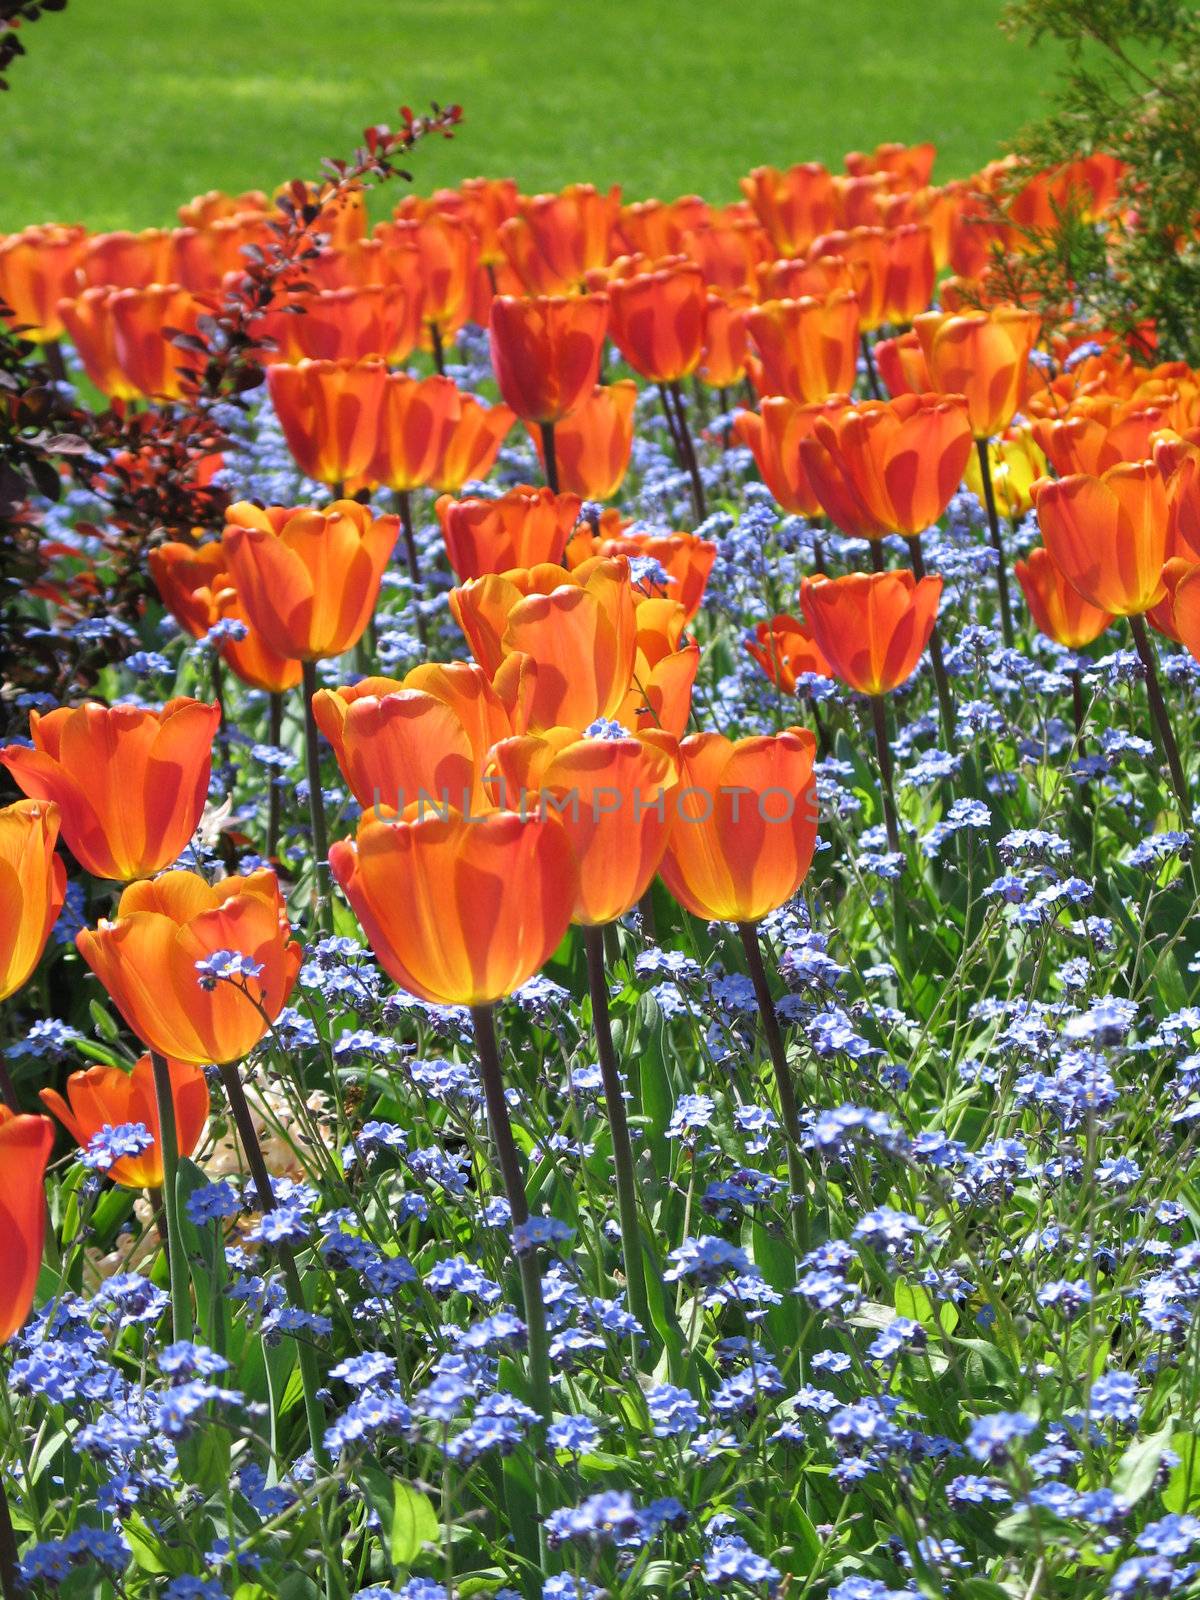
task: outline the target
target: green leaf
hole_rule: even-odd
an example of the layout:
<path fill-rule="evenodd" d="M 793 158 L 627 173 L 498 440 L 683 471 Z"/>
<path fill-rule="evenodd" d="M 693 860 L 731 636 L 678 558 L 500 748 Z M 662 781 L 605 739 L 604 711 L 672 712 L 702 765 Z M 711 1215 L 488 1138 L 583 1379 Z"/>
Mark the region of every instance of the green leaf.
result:
<path fill-rule="evenodd" d="M 1171 1447 L 1180 1458 L 1178 1466 L 1174 1468 L 1161 1497 L 1164 1506 L 1168 1511 L 1182 1513 L 1194 1510 L 1200 1503 L 1200 1443 L 1194 1434 L 1180 1433 L 1174 1436 Z"/>
<path fill-rule="evenodd" d="M 1170 1446 L 1174 1423 L 1169 1420 L 1158 1432 L 1129 1446 L 1117 1464 L 1112 1478 L 1111 1487 L 1123 1500 L 1133 1504 L 1144 1496 L 1153 1486 L 1164 1451 Z"/>
<path fill-rule="evenodd" d="M 395 1480 L 393 1487 L 393 1511 L 389 1538 L 391 1559 L 394 1566 L 407 1567 L 413 1563 L 426 1543 L 436 1543 L 440 1532 L 437 1514 L 429 1498 L 402 1480 Z"/>
<path fill-rule="evenodd" d="M 357 1472 L 367 1499 L 379 1517 L 393 1567 L 408 1569 L 417 1558 L 426 1543 L 436 1543 L 441 1532 L 435 1508 L 428 1497 L 402 1479 L 392 1477 L 376 1464 L 368 1462 L 361 1465 Z"/>
<path fill-rule="evenodd" d="M 174 1551 L 159 1538 L 138 1513 L 133 1512 L 123 1521 L 123 1532 L 129 1544 L 136 1567 L 149 1574 L 179 1576 L 186 1570 L 186 1555 L 182 1552 Z"/>
<path fill-rule="evenodd" d="M 89 1014 L 98 1033 L 111 1043 L 115 1043 L 120 1037 L 119 1029 L 115 1020 L 97 998 L 90 998 L 88 1004 Z"/>
<path fill-rule="evenodd" d="M 905 1317 L 917 1322 L 927 1329 L 932 1329 L 936 1326 L 935 1310 L 928 1292 L 920 1285 L 911 1285 L 900 1279 L 896 1284 L 894 1295 L 895 1310 L 898 1316 Z"/>

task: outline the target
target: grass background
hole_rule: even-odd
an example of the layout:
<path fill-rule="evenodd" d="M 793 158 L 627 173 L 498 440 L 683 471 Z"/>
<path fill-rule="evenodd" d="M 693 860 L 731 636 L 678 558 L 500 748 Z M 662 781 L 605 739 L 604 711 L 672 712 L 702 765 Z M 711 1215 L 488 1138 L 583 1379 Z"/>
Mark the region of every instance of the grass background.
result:
<path fill-rule="evenodd" d="M 1004 140 L 1038 112 L 1053 83 L 1054 53 L 1008 40 L 998 29 L 998 0 L 190 0 L 74 0 L 27 30 L 28 56 L 14 63 L 0 109 L 5 178 L 0 195 L 0 230 L 42 220 L 82 221 L 93 227 L 144 226 L 172 221 L 177 203 L 212 186 L 233 190 L 316 174 L 321 157 L 348 152 L 368 122 L 394 120 L 397 105 L 460 101 L 467 120 L 454 142 L 422 146 L 413 157 L 420 190 L 475 174 L 512 174 L 530 192 L 578 179 L 622 183 L 629 199 L 697 191 L 716 201 L 737 196 L 737 177 L 755 164 L 817 159 L 839 164 L 842 152 L 888 139 L 936 141 L 940 178 L 964 174 L 999 152 Z"/>

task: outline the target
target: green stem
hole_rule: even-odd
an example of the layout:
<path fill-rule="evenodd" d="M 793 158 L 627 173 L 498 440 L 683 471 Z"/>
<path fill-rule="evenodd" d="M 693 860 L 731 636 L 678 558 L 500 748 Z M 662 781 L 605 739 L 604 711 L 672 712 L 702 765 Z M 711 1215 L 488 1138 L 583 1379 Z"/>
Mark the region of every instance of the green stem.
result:
<path fill-rule="evenodd" d="M 316 923 L 327 933 L 332 931 L 332 905 L 326 824 L 320 774 L 319 735 L 313 710 L 313 697 L 317 691 L 316 662 L 305 660 L 302 664 L 306 746 L 306 766 L 309 796 L 310 823 L 314 858 L 314 909 Z"/>
<path fill-rule="evenodd" d="M 267 1213 L 275 1209 L 276 1203 L 269 1174 L 236 1063 L 220 1064 L 219 1070 L 243 1150 L 254 1184 L 260 1211 Z M 307 1339 L 297 1338 L 296 1343 L 310 1444 L 315 1462 L 322 1471 L 328 1470 L 331 1463 L 324 1444 L 324 1417 L 318 1397 L 320 1379 L 315 1350 Z M 302 1280 L 290 1245 L 279 1243 L 273 1246 L 281 1265 L 290 1302 L 298 1310 L 306 1309 Z"/>
<path fill-rule="evenodd" d="M 864 330 L 860 335 L 860 345 L 864 359 L 870 394 L 873 399 L 880 401 L 883 397 L 875 366 L 871 344 L 867 334 Z"/>
<path fill-rule="evenodd" d="M 404 490 L 397 494 L 415 620 L 417 635 L 424 650 L 428 645 L 426 621 L 421 609 L 422 583 L 413 522 L 410 491 Z"/>
<path fill-rule="evenodd" d="M 547 485 L 554 494 L 559 493 L 559 480 L 555 436 L 555 426 L 553 422 L 541 422 L 539 426 L 544 462 L 544 469 Z"/>
<path fill-rule="evenodd" d="M 190 1340 L 194 1329 L 191 1306 L 191 1287 L 180 1221 L 178 1193 L 178 1175 L 179 1153 L 175 1109 L 168 1061 L 156 1051 L 150 1052 L 159 1128 L 159 1141 L 163 1170 L 162 1200 L 166 1226 L 168 1263 L 171 1294 L 172 1335 L 175 1342 Z"/>
<path fill-rule="evenodd" d="M 931 632 L 929 644 L 932 667 L 947 747 L 952 754 L 956 752 L 956 714 L 948 676 L 945 666 L 939 627 L 936 621 Z M 906 537 L 915 580 L 919 583 L 925 578 L 927 571 L 925 566 L 919 534 Z"/>
<path fill-rule="evenodd" d="M 795 1245 L 798 1256 L 804 1252 L 805 1244 L 800 1202 L 807 1192 L 800 1152 L 801 1123 L 782 1033 L 762 958 L 757 924 L 739 923 L 738 929 L 772 1064 L 785 1136 Z"/>
<path fill-rule="evenodd" d="M 690 476 L 694 511 L 697 521 L 702 523 L 707 516 L 706 499 L 697 456 L 686 413 L 686 409 L 679 382 L 675 381 L 668 385 L 668 391 L 673 398 L 677 416 L 678 434 L 683 456 L 682 463 Z"/>
<path fill-rule="evenodd" d="M 267 859 L 273 859 L 277 855 L 281 821 L 282 794 L 279 780 L 272 767 L 268 796 L 268 809 L 266 851 Z M 281 692 L 271 691 L 268 700 L 268 743 L 278 749 L 282 740 L 283 698 Z"/>
<path fill-rule="evenodd" d="M 471 1006 L 471 1014 L 492 1140 L 514 1228 L 521 1226 L 529 1220 L 529 1209 L 519 1154 L 514 1140 L 505 1097 L 492 1005 Z M 553 1414 L 550 1381 L 549 1343 L 537 1248 L 517 1252 L 527 1341 L 528 1366 L 531 1403 L 545 1428 Z M 537 1466 L 537 1453 L 535 1445 L 535 1478 L 539 1515 L 539 1539 L 545 1542 L 541 1524 L 545 1507 L 542 1476 Z"/>
<path fill-rule="evenodd" d="M 611 1032 L 605 964 L 603 928 L 585 925 L 583 932 L 595 1039 L 611 1133 L 624 1266 L 630 1308 L 648 1335 L 651 1331 L 641 1231 L 639 1223 L 634 1161 L 619 1066 Z"/>
<path fill-rule="evenodd" d="M 983 488 L 991 542 L 998 558 L 997 574 L 1002 632 L 1006 647 L 1013 648 L 1015 638 L 1005 555 L 992 481 L 987 439 L 976 439 L 976 446 Z"/>
<path fill-rule="evenodd" d="M 2 1474 L 0 1474 L 0 1595 L 5 1600 L 21 1600 L 22 1590 L 19 1577 L 19 1564 L 18 1549 Z"/>
<path fill-rule="evenodd" d="M 1146 674 L 1147 695 L 1151 712 L 1166 759 L 1172 783 L 1180 808 L 1182 826 L 1186 829 L 1191 825 L 1192 804 L 1178 747 L 1162 693 L 1157 670 L 1156 654 L 1145 625 L 1144 617 L 1132 615 L 1128 618 L 1137 653 Z"/>
<path fill-rule="evenodd" d="M 894 792 L 893 766 L 886 724 L 885 702 L 882 695 L 871 695 L 870 702 L 874 737 L 881 780 L 881 792 L 886 830 L 890 849 L 894 853 L 901 853 L 901 844 Z"/>
<path fill-rule="evenodd" d="M 445 375 L 445 357 L 441 330 L 435 320 L 430 320 L 428 324 L 430 333 L 433 359 L 436 370 L 440 375 Z"/>

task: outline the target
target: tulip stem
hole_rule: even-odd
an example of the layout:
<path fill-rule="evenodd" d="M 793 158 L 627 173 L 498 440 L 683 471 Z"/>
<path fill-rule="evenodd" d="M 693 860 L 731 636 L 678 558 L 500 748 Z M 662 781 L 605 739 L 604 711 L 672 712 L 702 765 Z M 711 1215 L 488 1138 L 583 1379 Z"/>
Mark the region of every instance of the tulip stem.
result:
<path fill-rule="evenodd" d="M 398 501 L 417 633 L 422 648 L 427 649 L 428 643 L 426 623 L 421 606 L 422 589 L 423 589 L 413 523 L 410 490 L 398 491 Z"/>
<path fill-rule="evenodd" d="M 772 1064 L 786 1141 L 786 1150 L 795 1228 L 795 1242 L 798 1255 L 804 1252 L 803 1226 L 797 1203 L 807 1190 L 800 1154 L 801 1124 L 782 1033 L 763 962 L 757 924 L 739 922 L 738 929 Z"/>
<path fill-rule="evenodd" d="M 320 770 L 319 736 L 313 709 L 313 698 L 317 690 L 316 661 L 304 660 L 302 666 L 306 745 L 306 763 L 311 832 L 314 855 L 314 909 L 316 922 L 327 932 L 332 932 L 332 905 L 328 861 L 328 846 Z"/>
<path fill-rule="evenodd" d="M 171 1295 L 172 1333 L 174 1342 L 191 1340 L 194 1326 L 191 1309 L 191 1287 L 180 1222 L 178 1190 L 179 1147 L 172 1085 L 168 1061 L 156 1051 L 150 1053 L 159 1128 L 159 1141 L 163 1172 L 162 1199 L 167 1235 L 166 1244 Z"/>
<path fill-rule="evenodd" d="M 901 845 L 894 791 L 893 768 L 887 729 L 884 696 L 871 695 L 870 702 L 876 751 L 881 780 L 881 792 L 886 830 L 890 850 L 894 853 L 901 853 Z"/>
<path fill-rule="evenodd" d="M 0 1593 L 4 1600 L 21 1600 L 22 1590 L 19 1577 L 19 1564 L 18 1549 L 2 1473 L 0 1476 Z"/>
<path fill-rule="evenodd" d="M 871 568 L 873 573 L 883 573 L 886 569 L 886 561 L 881 540 L 877 538 L 868 539 Z"/>
<path fill-rule="evenodd" d="M 470 1008 L 491 1134 L 514 1229 L 529 1221 L 529 1209 L 520 1159 L 512 1131 L 504 1089 L 492 1005 L 481 1005 Z M 538 1412 L 544 1429 L 552 1417 L 548 1334 L 536 1246 L 516 1252 L 527 1332 L 530 1392 L 533 1409 Z"/>
<path fill-rule="evenodd" d="M 951 753 L 955 753 L 956 741 L 956 713 L 943 653 L 939 627 L 935 619 L 931 632 L 929 644 L 931 661 L 946 742 Z M 927 575 L 920 538 L 918 534 L 907 537 L 907 542 L 914 576 L 919 584 Z"/>
<path fill-rule="evenodd" d="M 548 486 L 553 494 L 559 494 L 559 481 L 555 437 L 555 426 L 553 422 L 542 422 L 538 424 L 542 446 L 545 478 Z"/>
<path fill-rule="evenodd" d="M 680 439 L 677 422 L 666 385 L 659 383 L 658 389 L 661 407 L 668 426 L 673 448 L 677 458 L 682 465 L 683 459 L 683 447 Z"/>
<path fill-rule="evenodd" d="M 695 515 L 698 522 L 703 522 L 707 516 L 706 499 L 697 456 L 686 413 L 686 408 L 679 382 L 675 380 L 668 385 L 668 391 L 673 398 L 678 420 L 678 435 L 682 453 L 682 463 L 688 472 L 691 480 L 692 494 Z"/>
<path fill-rule="evenodd" d="M 1070 671 L 1073 718 L 1076 736 L 1077 755 L 1081 757 L 1086 756 L 1086 743 L 1084 733 L 1086 721 L 1086 707 L 1081 673 L 1077 667 Z"/>
<path fill-rule="evenodd" d="M 277 855 L 280 834 L 282 793 L 279 779 L 272 768 L 268 793 L 268 807 L 266 853 L 269 860 Z M 278 749 L 282 738 L 283 710 L 283 697 L 279 691 L 270 691 L 268 702 L 268 743 Z"/>
<path fill-rule="evenodd" d="M 277 1208 L 270 1177 L 236 1063 L 223 1063 L 218 1068 L 254 1185 L 260 1210 L 265 1214 Z M 296 1337 L 296 1343 L 310 1444 L 315 1462 L 322 1471 L 327 1470 L 330 1462 L 324 1443 L 324 1418 L 318 1397 L 320 1382 L 315 1349 L 307 1339 Z M 289 1299 L 296 1310 L 303 1311 L 307 1308 L 301 1279 L 291 1247 L 282 1241 L 273 1246 L 282 1268 Z"/>
<path fill-rule="evenodd" d="M 1159 681 L 1154 647 L 1148 635 L 1143 617 L 1139 615 L 1130 615 L 1128 619 L 1137 652 L 1145 672 L 1148 701 L 1161 746 L 1165 754 L 1174 790 L 1180 806 L 1181 822 L 1185 829 L 1191 825 L 1191 802 L 1181 759 Z"/>
<path fill-rule="evenodd" d="M 19 1103 L 14 1083 L 2 1056 L 0 1056 L 0 1100 L 8 1110 L 14 1113 L 19 1112 Z"/>
<path fill-rule="evenodd" d="M 433 358 L 437 373 L 445 376 L 445 356 L 441 331 L 436 320 L 431 319 L 428 323 L 430 334 Z"/>
<path fill-rule="evenodd" d="M 860 343 L 865 365 L 869 389 L 872 398 L 876 400 L 882 400 L 882 393 L 879 383 L 870 342 L 865 331 L 860 334 Z"/>
<path fill-rule="evenodd" d="M 630 1309 L 648 1335 L 651 1328 L 641 1233 L 639 1224 L 634 1160 L 620 1072 L 610 1027 L 609 1000 L 605 969 L 603 928 L 587 925 L 583 929 L 593 1027 L 611 1133 L 624 1266 Z"/>
<path fill-rule="evenodd" d="M 1003 638 L 1006 646 L 1012 649 L 1015 639 L 1005 555 L 993 487 L 987 439 L 975 439 L 991 542 L 998 558 L 997 577 Z"/>

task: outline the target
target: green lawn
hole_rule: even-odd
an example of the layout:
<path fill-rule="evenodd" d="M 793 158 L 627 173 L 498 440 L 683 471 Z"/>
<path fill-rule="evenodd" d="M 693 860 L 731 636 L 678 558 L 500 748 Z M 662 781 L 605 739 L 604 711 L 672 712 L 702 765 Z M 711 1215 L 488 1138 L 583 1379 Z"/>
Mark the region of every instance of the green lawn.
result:
<path fill-rule="evenodd" d="M 102 226 L 145 226 L 170 220 L 179 201 L 210 187 L 237 189 L 315 173 L 320 157 L 350 149 L 367 121 L 390 120 L 398 103 L 459 100 L 467 122 L 454 143 L 422 148 L 413 159 L 423 189 L 476 173 L 512 173 L 529 191 L 579 179 L 622 183 L 629 197 L 699 191 L 714 199 L 734 196 L 737 176 L 757 162 L 829 161 L 887 138 L 936 140 L 941 177 L 963 174 L 997 153 L 1005 138 L 1038 109 L 1053 80 L 1053 56 L 1004 39 L 997 27 L 1000 0 L 193 0 L 74 0 L 28 30 L 28 57 L 15 63 L 0 108 L 5 154 L 0 230 L 50 218 Z"/>

